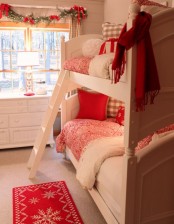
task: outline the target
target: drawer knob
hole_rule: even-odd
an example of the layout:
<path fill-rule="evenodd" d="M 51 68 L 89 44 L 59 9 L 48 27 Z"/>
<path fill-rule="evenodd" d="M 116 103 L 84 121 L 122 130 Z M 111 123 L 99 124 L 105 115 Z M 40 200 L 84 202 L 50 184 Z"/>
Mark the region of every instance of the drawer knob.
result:
<path fill-rule="evenodd" d="M 18 123 L 19 123 L 20 120 L 16 119 L 15 122 Z"/>

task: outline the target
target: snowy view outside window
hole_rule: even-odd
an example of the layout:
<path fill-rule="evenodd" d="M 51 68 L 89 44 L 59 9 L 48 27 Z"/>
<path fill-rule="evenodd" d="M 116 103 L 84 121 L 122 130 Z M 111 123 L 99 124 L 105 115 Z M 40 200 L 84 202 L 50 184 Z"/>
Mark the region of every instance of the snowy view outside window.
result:
<path fill-rule="evenodd" d="M 57 80 L 59 72 L 60 66 L 60 50 L 61 36 L 64 35 L 66 40 L 70 39 L 69 38 L 69 31 L 52 30 L 33 28 L 29 30 L 26 28 L 18 28 L 17 30 L 11 29 L 6 30 L 1 28 L 0 33 L 0 91 L 3 92 L 17 92 L 25 88 L 25 73 L 23 68 L 17 66 L 17 58 L 18 52 L 28 49 L 32 51 L 38 51 L 39 55 L 39 66 L 32 67 L 33 71 L 33 84 L 35 85 L 36 82 L 41 80 L 46 82 L 47 88 L 48 90 L 52 90 Z"/>

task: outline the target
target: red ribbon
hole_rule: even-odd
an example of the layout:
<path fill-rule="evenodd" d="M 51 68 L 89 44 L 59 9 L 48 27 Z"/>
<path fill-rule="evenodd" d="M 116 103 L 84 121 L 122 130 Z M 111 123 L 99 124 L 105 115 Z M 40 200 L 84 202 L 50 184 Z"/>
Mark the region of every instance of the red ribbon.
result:
<path fill-rule="evenodd" d="M 118 38 L 111 38 L 107 40 L 101 45 L 101 46 L 100 50 L 99 55 L 107 53 L 106 52 L 106 43 L 109 42 L 111 43 L 110 49 L 110 53 L 113 53 L 115 50 L 115 42 L 119 41 L 118 40 Z"/>

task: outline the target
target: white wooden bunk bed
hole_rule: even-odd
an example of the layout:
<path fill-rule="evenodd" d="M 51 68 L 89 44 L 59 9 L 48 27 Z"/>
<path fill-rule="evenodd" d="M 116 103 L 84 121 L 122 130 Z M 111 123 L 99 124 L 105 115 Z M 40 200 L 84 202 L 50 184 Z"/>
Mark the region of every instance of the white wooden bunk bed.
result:
<path fill-rule="evenodd" d="M 62 117 L 62 127 L 66 122 L 75 118 L 79 106 L 76 94 L 68 98 L 64 97 L 67 92 L 78 87 L 84 86 L 96 91 L 118 99 L 125 103 L 124 143 L 125 152 L 124 156 L 113 157 L 106 160 L 110 164 L 110 168 L 117 170 L 114 180 L 117 184 L 112 186 L 115 190 L 116 203 L 114 207 L 106 194 L 102 195 L 102 189 L 97 189 L 96 184 L 89 192 L 96 203 L 108 224 L 169 224 L 174 223 L 174 177 L 174 133 L 171 132 L 139 151 L 135 154 L 135 148 L 140 140 L 159 129 L 174 123 L 174 67 L 172 62 L 174 53 L 174 9 L 169 9 L 153 16 L 150 32 L 157 65 L 161 88 L 160 92 L 156 98 L 154 105 L 147 105 L 144 112 L 135 112 L 134 96 L 136 61 L 136 45 L 127 52 L 126 71 L 121 80 L 115 85 L 109 80 L 99 78 L 65 70 L 62 69 L 61 74 L 50 101 L 49 107 L 42 124 L 40 132 L 34 146 L 27 166 L 31 169 L 29 178 L 34 177 L 44 150 L 48 136 L 56 116 L 58 107 L 61 103 Z M 66 42 L 62 42 L 62 63 L 71 57 L 82 55 L 81 51 L 83 42 L 92 38 L 100 38 L 100 35 L 83 35 Z M 127 23 L 130 28 L 132 21 L 139 12 L 139 6 L 133 3 L 130 8 L 131 12 Z M 76 168 L 78 167 L 78 162 L 67 147 L 66 153 Z M 104 168 L 101 166 L 98 176 L 101 177 Z"/>

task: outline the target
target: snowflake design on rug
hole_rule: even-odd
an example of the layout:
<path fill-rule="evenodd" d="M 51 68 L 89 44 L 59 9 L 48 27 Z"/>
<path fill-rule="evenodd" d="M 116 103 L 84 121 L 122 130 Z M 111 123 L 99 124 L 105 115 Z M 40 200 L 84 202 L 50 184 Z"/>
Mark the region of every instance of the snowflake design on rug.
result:
<path fill-rule="evenodd" d="M 34 198 L 34 197 L 30 199 L 29 202 L 31 204 L 36 204 L 40 201 L 39 200 L 38 198 Z"/>
<path fill-rule="evenodd" d="M 54 191 L 50 191 L 52 190 L 48 191 L 43 194 L 43 198 L 48 198 L 46 199 L 54 198 L 56 194 L 56 192 Z"/>
<path fill-rule="evenodd" d="M 59 222 L 63 219 L 60 215 L 60 211 L 57 210 L 53 211 L 53 210 L 51 207 L 47 209 L 46 212 L 44 210 L 40 210 L 39 208 L 38 213 L 38 214 L 31 217 L 33 220 L 37 220 L 32 223 L 34 224 L 54 224 L 58 223 L 55 221 L 59 221 Z"/>

